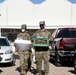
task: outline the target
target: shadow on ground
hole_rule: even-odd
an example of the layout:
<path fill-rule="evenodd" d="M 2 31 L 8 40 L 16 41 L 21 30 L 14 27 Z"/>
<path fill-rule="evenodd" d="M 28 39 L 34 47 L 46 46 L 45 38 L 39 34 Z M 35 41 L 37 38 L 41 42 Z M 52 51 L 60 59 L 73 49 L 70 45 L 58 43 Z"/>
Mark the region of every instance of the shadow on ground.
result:
<path fill-rule="evenodd" d="M 60 67 L 74 67 L 74 63 L 69 60 L 67 60 L 63 61 L 60 65 Z M 54 57 L 50 57 L 50 58 L 49 62 L 55 66 L 55 62 Z M 59 67 L 59 66 L 58 65 L 58 67 Z"/>
<path fill-rule="evenodd" d="M 76 75 L 74 70 L 70 70 L 67 72 L 71 72 L 71 73 Z"/>
<path fill-rule="evenodd" d="M 73 67 L 74 69 L 74 63 L 70 61 L 67 60 L 65 61 L 61 64 L 58 66 L 55 67 Z M 53 57 L 51 57 L 49 61 L 49 62 L 55 66 L 55 61 Z M 67 72 L 69 72 L 76 75 L 74 70 L 70 70 Z"/>
<path fill-rule="evenodd" d="M 0 73 L 2 73 L 3 72 L 0 68 Z"/>
<path fill-rule="evenodd" d="M 31 67 L 31 70 L 26 71 L 29 72 L 27 71 L 31 72 L 33 74 L 37 74 L 37 69 L 36 69 L 33 67 Z M 19 66 L 18 68 L 17 66 L 16 71 L 21 72 L 21 70 Z M 45 75 L 45 73 L 43 69 L 42 71 L 42 75 Z"/>

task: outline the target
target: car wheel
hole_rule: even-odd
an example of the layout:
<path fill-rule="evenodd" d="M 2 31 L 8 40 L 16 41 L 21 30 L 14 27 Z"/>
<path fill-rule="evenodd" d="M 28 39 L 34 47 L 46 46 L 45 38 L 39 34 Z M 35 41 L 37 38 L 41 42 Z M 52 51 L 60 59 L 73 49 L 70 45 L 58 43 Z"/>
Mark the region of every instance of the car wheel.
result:
<path fill-rule="evenodd" d="M 60 66 L 59 60 L 59 56 L 57 48 L 55 51 L 55 64 L 56 66 Z"/>
<path fill-rule="evenodd" d="M 74 71 L 76 75 L 76 58 L 75 56 L 74 63 Z"/>

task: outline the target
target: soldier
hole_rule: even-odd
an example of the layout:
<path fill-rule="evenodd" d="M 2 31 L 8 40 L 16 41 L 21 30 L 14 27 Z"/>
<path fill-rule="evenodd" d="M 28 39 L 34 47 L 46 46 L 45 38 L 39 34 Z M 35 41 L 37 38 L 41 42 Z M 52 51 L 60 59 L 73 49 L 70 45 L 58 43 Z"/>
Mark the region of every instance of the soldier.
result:
<path fill-rule="evenodd" d="M 41 74 L 42 68 L 42 58 L 44 61 L 44 63 L 45 75 L 48 75 L 49 69 L 49 61 L 50 57 L 49 48 L 44 48 L 39 50 L 37 49 L 35 50 L 36 54 L 35 52 L 35 57 L 37 62 L 36 67 L 37 67 L 37 71 L 38 71 L 36 75 L 43 75 Z M 48 30 L 45 29 L 45 21 L 40 21 L 39 23 L 40 29 L 33 34 L 32 39 L 36 37 L 44 37 L 49 39 L 50 42 L 51 34 Z"/>
<path fill-rule="evenodd" d="M 26 75 L 27 73 L 28 66 L 30 70 L 31 66 L 31 57 L 30 50 L 18 50 L 18 52 L 20 59 L 20 66 L 21 70 L 20 75 Z M 21 32 L 22 33 L 18 34 L 17 39 L 30 40 L 31 40 L 29 33 L 28 35 L 26 24 L 22 24 L 21 28 Z"/>

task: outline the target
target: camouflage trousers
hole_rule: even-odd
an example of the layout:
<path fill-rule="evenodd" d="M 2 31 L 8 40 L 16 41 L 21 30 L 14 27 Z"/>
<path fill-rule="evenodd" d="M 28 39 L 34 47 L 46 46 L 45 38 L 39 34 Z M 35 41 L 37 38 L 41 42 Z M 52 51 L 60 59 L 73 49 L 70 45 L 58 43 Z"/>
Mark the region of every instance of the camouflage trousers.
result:
<path fill-rule="evenodd" d="M 37 71 L 40 72 L 42 71 L 42 60 L 44 60 L 44 67 L 45 73 L 48 73 L 49 71 L 49 63 L 50 55 L 49 51 L 36 51 L 35 55 L 36 53 L 35 57 L 37 62 L 36 67 L 37 67 Z"/>
<path fill-rule="evenodd" d="M 19 56 L 20 60 L 20 65 L 21 71 L 26 71 L 31 68 L 31 52 L 30 54 L 29 50 L 25 50 L 23 51 L 18 51 Z"/>

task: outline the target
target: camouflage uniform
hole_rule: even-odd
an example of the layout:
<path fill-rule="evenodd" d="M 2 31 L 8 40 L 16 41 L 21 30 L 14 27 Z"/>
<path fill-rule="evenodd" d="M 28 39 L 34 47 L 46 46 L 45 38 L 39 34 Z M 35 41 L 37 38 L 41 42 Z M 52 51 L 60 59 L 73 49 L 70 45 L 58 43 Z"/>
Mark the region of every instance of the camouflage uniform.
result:
<path fill-rule="evenodd" d="M 30 69 L 31 65 L 31 54 L 29 50 L 18 50 L 18 52 L 20 59 L 20 63 L 21 71 L 20 75 L 26 75 L 26 72 L 29 66 Z M 27 32 L 26 30 L 26 32 L 18 34 L 17 38 L 20 38 L 24 40 L 31 40 L 30 37 L 30 36 Z M 29 65 L 30 63 L 30 67 Z"/>
<path fill-rule="evenodd" d="M 39 51 L 41 50 L 38 51 L 37 49 L 35 54 L 37 55 L 35 55 L 37 63 L 36 67 L 37 67 L 38 72 L 37 75 L 41 75 L 42 65 L 42 58 L 44 61 L 44 63 L 45 75 L 47 75 L 49 71 L 49 61 L 50 57 L 49 50 L 46 49 L 45 51 L 45 47 L 44 50 Z M 45 29 L 41 30 L 41 29 L 37 31 L 35 31 L 37 32 L 33 34 L 32 38 L 34 38 L 38 36 L 48 38 L 50 42 L 51 33 Z M 41 20 L 40 25 L 41 23 L 44 24 L 44 21 L 42 21 Z"/>

